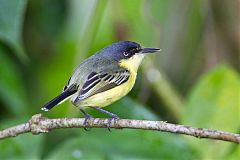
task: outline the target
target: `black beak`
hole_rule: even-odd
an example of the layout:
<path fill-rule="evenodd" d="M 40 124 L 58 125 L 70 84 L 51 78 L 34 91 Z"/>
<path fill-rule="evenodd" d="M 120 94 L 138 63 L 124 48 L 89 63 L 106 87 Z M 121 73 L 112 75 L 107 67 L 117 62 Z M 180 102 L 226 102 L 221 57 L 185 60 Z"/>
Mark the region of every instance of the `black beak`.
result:
<path fill-rule="evenodd" d="M 152 53 L 157 52 L 162 50 L 158 48 L 142 48 L 141 52 L 139 53 Z"/>

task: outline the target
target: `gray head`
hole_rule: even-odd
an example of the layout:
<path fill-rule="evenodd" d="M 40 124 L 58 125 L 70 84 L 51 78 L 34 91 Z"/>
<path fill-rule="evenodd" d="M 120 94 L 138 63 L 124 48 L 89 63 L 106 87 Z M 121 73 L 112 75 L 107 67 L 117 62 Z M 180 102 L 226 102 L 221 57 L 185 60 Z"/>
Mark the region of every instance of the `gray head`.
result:
<path fill-rule="evenodd" d="M 106 47 L 97 53 L 99 55 L 106 57 L 108 57 L 117 61 L 119 61 L 123 59 L 127 59 L 131 57 L 136 54 L 145 53 L 151 53 L 156 52 L 161 50 L 157 48 L 145 48 L 143 47 L 139 44 L 135 42 L 129 41 L 121 41 L 116 43 L 115 43 Z"/>

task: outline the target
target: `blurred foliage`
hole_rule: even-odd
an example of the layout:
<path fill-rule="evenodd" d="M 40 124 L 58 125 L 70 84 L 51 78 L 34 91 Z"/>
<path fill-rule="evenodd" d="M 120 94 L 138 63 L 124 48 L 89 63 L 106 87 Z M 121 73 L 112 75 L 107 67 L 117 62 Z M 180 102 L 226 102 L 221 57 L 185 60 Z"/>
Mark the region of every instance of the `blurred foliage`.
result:
<path fill-rule="evenodd" d="M 14 53 L 22 60 L 26 60 L 26 54 L 25 54 L 23 49 L 21 36 L 23 20 L 24 16 L 24 12 L 26 7 L 26 0 L 16 1 L 17 0 L 11 1 L 5 0 L 1 0 L 0 11 L 0 39 L 5 42 L 15 51 Z"/>
<path fill-rule="evenodd" d="M 187 0 L 112 0 L 70 0 L 43 0 L 39 1 L 31 0 L 0 0 L 0 103 L 1 107 L 0 118 L 0 128 L 3 129 L 13 125 L 25 122 L 34 114 L 39 113 L 42 105 L 59 93 L 71 74 L 75 66 L 84 59 L 107 45 L 120 40 L 130 40 L 138 42 L 144 46 L 160 47 L 163 51 L 161 53 L 149 56 L 144 61 L 134 88 L 128 96 L 106 108 L 123 118 L 161 120 L 194 126 L 239 133 L 240 97 L 239 57 L 240 47 L 238 8 L 239 2 L 235 1 L 197 0 L 193 1 Z M 88 133 L 80 129 L 63 129 L 36 136 L 28 134 L 0 141 L 0 159 L 141 159 L 229 159 L 234 160 L 239 158 L 239 147 L 231 143 L 194 138 L 172 134 L 138 130 L 113 130 L 109 132 L 105 129 L 91 129 Z M 65 102 L 44 115 L 52 118 L 57 117 L 79 117 L 83 116 L 69 102 Z M 96 117 L 105 117 L 105 115 L 89 109 L 89 113 Z"/>
<path fill-rule="evenodd" d="M 207 74 L 203 76 L 191 92 L 189 98 L 188 96 L 187 101 L 185 113 L 182 118 L 183 120 L 183 124 L 194 126 L 210 128 L 221 128 L 222 130 L 226 130 L 230 132 L 237 133 L 238 129 L 239 123 L 236 123 L 236 117 L 239 117 L 240 113 L 239 106 L 239 90 L 240 84 L 239 77 L 236 72 L 227 66 L 223 65 L 216 68 L 211 71 Z M 204 150 L 199 150 L 204 158 L 213 157 L 220 159 L 225 156 L 231 151 L 232 147 L 230 143 L 227 143 L 204 141 L 199 142 L 191 140 L 191 141 L 195 146 L 197 148 L 204 148 Z"/>

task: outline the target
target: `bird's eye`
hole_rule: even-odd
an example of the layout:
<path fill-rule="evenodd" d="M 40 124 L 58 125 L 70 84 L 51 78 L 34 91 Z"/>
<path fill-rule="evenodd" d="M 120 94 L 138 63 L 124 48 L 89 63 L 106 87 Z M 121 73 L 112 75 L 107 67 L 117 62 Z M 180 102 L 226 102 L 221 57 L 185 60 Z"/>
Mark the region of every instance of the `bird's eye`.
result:
<path fill-rule="evenodd" d="M 123 52 L 123 55 L 126 57 L 130 56 L 129 55 L 129 53 L 127 52 Z"/>

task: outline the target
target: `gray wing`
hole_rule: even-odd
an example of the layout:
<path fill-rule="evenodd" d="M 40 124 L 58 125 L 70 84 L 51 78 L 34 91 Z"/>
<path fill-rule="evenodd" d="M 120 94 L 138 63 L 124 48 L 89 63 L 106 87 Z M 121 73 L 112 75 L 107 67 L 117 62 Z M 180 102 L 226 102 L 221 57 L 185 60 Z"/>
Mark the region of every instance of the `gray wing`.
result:
<path fill-rule="evenodd" d="M 66 84 L 63 89 L 64 92 L 68 87 L 69 87 L 74 84 L 78 85 L 78 89 L 81 89 L 85 83 L 88 79 L 89 75 L 94 72 L 99 73 L 103 73 L 110 70 L 110 71 L 113 70 L 117 71 L 119 68 L 118 62 L 115 61 L 107 58 L 105 57 L 101 57 L 94 55 L 85 60 L 76 67 L 71 77 Z"/>
<path fill-rule="evenodd" d="M 74 84 L 78 85 L 78 90 L 79 90 L 77 98 L 74 101 L 74 103 L 78 103 L 78 102 L 96 94 L 100 93 L 113 88 L 127 82 L 130 76 L 130 72 L 126 69 L 119 67 L 118 62 L 107 58 L 108 57 L 100 57 L 95 55 L 91 57 L 90 57 L 81 63 L 75 70 L 73 74 L 67 83 L 63 90 L 65 90 L 70 86 Z"/>
<path fill-rule="evenodd" d="M 76 103 L 89 97 L 94 95 L 108 90 L 127 82 L 130 76 L 130 72 L 126 69 L 120 68 L 121 69 L 117 68 L 119 69 L 109 72 L 104 71 L 100 72 L 93 72 L 89 74 L 87 79 L 80 90 L 77 98 L 75 101 Z"/>

